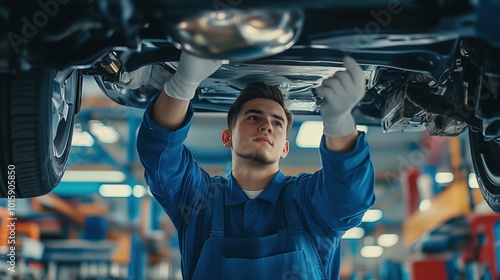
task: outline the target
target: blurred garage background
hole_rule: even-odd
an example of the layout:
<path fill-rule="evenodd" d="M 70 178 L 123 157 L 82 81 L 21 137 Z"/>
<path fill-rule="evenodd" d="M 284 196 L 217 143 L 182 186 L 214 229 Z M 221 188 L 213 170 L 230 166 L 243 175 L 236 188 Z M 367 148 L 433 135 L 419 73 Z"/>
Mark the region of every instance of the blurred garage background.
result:
<path fill-rule="evenodd" d="M 0 279 L 180 279 L 178 245 L 175 231 L 166 215 L 152 197 L 143 179 L 143 170 L 136 153 L 136 134 L 144 111 L 117 105 L 104 96 L 92 80 L 85 80 L 82 111 L 78 114 L 68 168 L 62 181 L 52 193 L 37 198 L 16 200 L 16 274 L 9 272 L 8 216 L 6 199 L 0 200 L 0 212 L 3 218 L 0 228 L 2 255 L 7 260 L 0 263 Z M 384 134 L 380 127 L 358 127 L 366 131 L 376 171 L 376 203 L 365 216 L 361 225 L 347 232 L 343 239 L 342 279 L 498 279 L 499 249 L 496 241 L 500 232 L 498 216 L 487 207 L 480 194 L 470 162 L 466 133 L 457 138 L 429 137 L 426 132 Z M 212 174 L 226 174 L 230 168 L 230 151 L 220 143 L 220 134 L 225 127 L 225 115 L 200 113 L 196 117 L 186 144 L 204 168 Z M 314 116 L 296 116 L 290 137 L 291 153 L 281 164 L 283 172 L 289 176 L 304 171 L 315 171 L 320 165 L 317 147 L 321 131 L 320 119 Z"/>

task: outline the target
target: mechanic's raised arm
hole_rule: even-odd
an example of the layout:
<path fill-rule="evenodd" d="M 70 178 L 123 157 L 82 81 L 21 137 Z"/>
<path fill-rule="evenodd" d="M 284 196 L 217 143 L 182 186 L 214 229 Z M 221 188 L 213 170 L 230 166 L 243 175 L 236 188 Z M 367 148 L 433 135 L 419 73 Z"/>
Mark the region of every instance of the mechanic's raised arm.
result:
<path fill-rule="evenodd" d="M 321 113 L 323 120 L 326 146 L 329 150 L 337 152 L 347 152 L 352 150 L 358 136 L 355 121 L 351 113 L 352 109 L 362 100 L 365 94 L 365 76 L 363 70 L 353 58 L 349 57 L 344 57 L 344 65 L 347 71 L 337 71 L 334 76 L 323 81 L 322 85 L 316 89 L 318 95 L 324 97 L 321 106 Z"/>
<path fill-rule="evenodd" d="M 145 180 L 154 196 L 164 209 L 178 229 L 182 228 L 182 224 L 189 220 L 191 213 L 188 209 L 197 209 L 198 205 L 203 205 L 208 189 L 209 175 L 200 168 L 190 152 L 183 143 L 187 137 L 194 113 L 194 109 L 189 102 L 194 97 L 196 89 L 201 82 L 215 72 L 220 65 L 217 61 L 198 58 L 183 52 L 177 72 L 164 84 L 164 91 L 159 95 L 157 100 L 150 104 L 146 110 L 137 138 L 137 147 L 140 159 L 145 169 Z"/>
<path fill-rule="evenodd" d="M 344 60 L 346 71 L 336 72 L 333 77 L 323 81 L 322 86 L 316 89 L 319 96 L 322 96 L 321 111 L 324 127 L 324 137 L 321 142 L 320 149 L 322 168 L 304 182 L 307 182 L 298 193 L 299 200 L 303 205 L 303 211 L 307 212 L 321 225 L 334 230 L 344 231 L 359 224 L 364 212 L 373 205 L 375 199 L 374 194 L 374 179 L 375 175 L 366 136 L 363 132 L 358 133 L 351 111 L 365 95 L 365 76 L 361 68 L 355 60 L 347 56 Z"/>
<path fill-rule="evenodd" d="M 176 73 L 164 84 L 164 90 L 157 100 L 152 109 L 151 116 L 157 124 L 170 130 L 176 130 L 183 125 L 190 100 L 195 96 L 196 90 L 200 83 L 214 73 L 221 65 L 219 61 L 200 58 L 189 54 L 190 53 L 183 52 L 180 59 L 179 66 Z"/>
<path fill-rule="evenodd" d="M 361 222 L 363 215 L 375 202 L 374 188 L 375 180 L 375 174 L 365 133 L 360 132 L 350 152 L 331 152 L 326 146 L 327 136 L 321 140 L 320 149 L 322 168 L 315 172 L 312 176 L 305 172 L 299 176 L 296 198 L 307 217 L 314 217 L 306 221 L 311 228 L 316 224 L 325 229 L 330 229 L 337 232 L 341 232 L 356 226 Z"/>

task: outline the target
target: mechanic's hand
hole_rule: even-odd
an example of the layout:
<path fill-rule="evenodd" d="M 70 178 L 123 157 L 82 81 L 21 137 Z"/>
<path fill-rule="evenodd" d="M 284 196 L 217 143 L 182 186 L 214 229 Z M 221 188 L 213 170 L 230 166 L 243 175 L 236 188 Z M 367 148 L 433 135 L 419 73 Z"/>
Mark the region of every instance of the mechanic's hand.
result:
<path fill-rule="evenodd" d="M 348 135 L 356 129 L 355 121 L 351 113 L 352 109 L 362 100 L 365 94 L 365 75 L 362 69 L 356 61 L 351 57 L 345 57 L 343 61 L 347 71 L 338 71 L 331 77 L 323 81 L 321 86 L 316 88 L 316 92 L 319 97 L 324 97 L 320 106 L 324 127 L 324 135 L 336 137 Z"/>
<path fill-rule="evenodd" d="M 163 90 L 164 84 L 172 75 L 171 73 L 167 71 L 164 67 L 156 64 L 147 65 L 140 68 L 131 72 L 124 72 L 119 78 L 120 83 L 124 85 L 127 89 L 137 89 L 143 87 L 148 88 L 152 88 L 160 92 Z"/>
<path fill-rule="evenodd" d="M 196 90 L 200 83 L 211 75 L 221 66 L 222 62 L 219 60 L 213 60 L 200 58 L 183 51 L 180 58 L 179 66 L 176 73 L 164 85 L 164 90 L 166 94 L 173 98 L 183 100 L 189 100 L 194 97 Z"/>

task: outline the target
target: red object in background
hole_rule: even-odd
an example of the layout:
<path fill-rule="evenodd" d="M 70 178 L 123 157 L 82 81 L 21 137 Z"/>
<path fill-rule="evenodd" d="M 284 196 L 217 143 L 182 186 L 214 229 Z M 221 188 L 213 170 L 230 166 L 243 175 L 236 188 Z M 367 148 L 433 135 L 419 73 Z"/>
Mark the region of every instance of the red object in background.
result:
<path fill-rule="evenodd" d="M 500 220 L 499 216 L 495 214 L 476 214 L 468 216 L 471 239 L 469 243 L 467 243 L 462 256 L 463 263 L 472 262 L 479 262 L 489 268 L 492 279 L 498 279 L 498 272 L 496 251 L 495 226 Z"/>
<path fill-rule="evenodd" d="M 421 142 L 421 146 L 426 155 L 426 165 L 439 166 L 442 160 L 446 156 L 447 146 L 449 142 L 449 137 L 441 136 L 431 136 L 426 130 L 423 135 Z"/>
<path fill-rule="evenodd" d="M 417 184 L 417 180 L 420 174 L 420 169 L 416 168 L 411 168 L 404 172 L 402 176 L 403 190 L 405 196 L 407 209 L 407 216 L 418 210 L 420 201 L 420 197 L 418 188 Z"/>
<path fill-rule="evenodd" d="M 432 280 L 436 279 L 437 280 L 448 279 L 446 268 L 446 260 L 442 259 L 427 259 L 423 260 L 419 260 L 411 261 L 410 266 L 410 275 L 409 279 L 416 280 Z"/>

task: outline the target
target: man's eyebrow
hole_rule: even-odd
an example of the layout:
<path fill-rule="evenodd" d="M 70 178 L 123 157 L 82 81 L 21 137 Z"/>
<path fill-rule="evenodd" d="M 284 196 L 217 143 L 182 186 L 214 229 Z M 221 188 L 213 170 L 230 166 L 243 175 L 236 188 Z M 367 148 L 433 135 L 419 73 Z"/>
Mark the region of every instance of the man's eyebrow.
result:
<path fill-rule="evenodd" d="M 260 115 L 263 115 L 264 113 L 263 111 L 255 109 L 250 109 L 246 111 L 243 115 L 245 115 L 253 113 Z M 284 122 L 284 118 L 282 116 L 275 114 L 271 114 L 272 117 L 281 121 Z"/>
<path fill-rule="evenodd" d="M 280 120 L 280 121 L 284 122 L 284 118 L 279 115 L 275 114 L 272 114 L 272 116 L 276 119 Z"/>
<path fill-rule="evenodd" d="M 250 109 L 246 111 L 243 115 L 245 115 L 253 113 L 261 115 L 265 114 L 264 113 L 263 111 L 255 109 Z"/>

